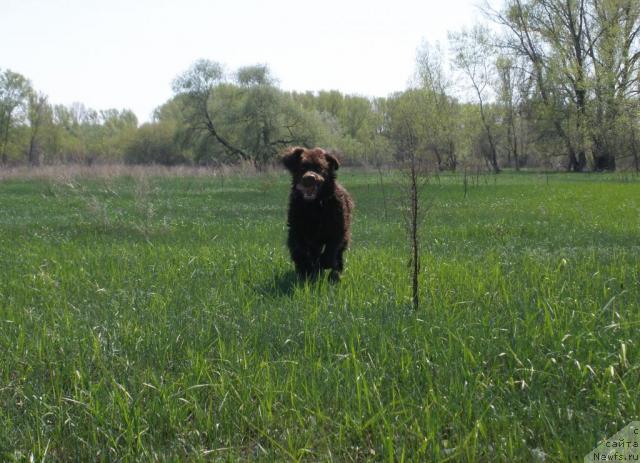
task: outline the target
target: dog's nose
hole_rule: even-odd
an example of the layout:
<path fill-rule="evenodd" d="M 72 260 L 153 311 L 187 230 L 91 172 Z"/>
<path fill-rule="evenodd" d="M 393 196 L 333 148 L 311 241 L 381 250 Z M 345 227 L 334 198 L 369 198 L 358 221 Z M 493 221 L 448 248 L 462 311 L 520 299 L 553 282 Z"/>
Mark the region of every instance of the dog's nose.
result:
<path fill-rule="evenodd" d="M 314 175 L 310 173 L 308 173 L 303 175 L 301 182 L 303 186 L 307 187 L 312 186 L 316 183 L 316 179 Z"/>

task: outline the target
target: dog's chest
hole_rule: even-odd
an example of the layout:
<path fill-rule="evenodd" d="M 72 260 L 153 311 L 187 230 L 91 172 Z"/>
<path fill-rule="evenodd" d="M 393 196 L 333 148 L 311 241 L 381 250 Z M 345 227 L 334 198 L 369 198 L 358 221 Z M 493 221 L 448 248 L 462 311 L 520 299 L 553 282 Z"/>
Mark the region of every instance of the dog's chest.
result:
<path fill-rule="evenodd" d="M 301 231 L 307 236 L 316 236 L 320 237 L 333 232 L 337 225 L 336 220 L 338 215 L 336 209 L 335 204 L 329 200 L 324 200 L 311 203 L 303 203 L 293 204 L 290 216 L 289 226 L 294 227 Z"/>

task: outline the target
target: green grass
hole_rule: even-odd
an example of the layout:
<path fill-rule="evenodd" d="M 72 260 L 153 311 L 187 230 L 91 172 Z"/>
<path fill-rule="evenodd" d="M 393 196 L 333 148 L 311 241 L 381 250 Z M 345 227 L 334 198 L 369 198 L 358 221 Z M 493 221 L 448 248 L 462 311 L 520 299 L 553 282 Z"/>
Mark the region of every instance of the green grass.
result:
<path fill-rule="evenodd" d="M 423 195 L 429 209 L 423 227 L 422 308 L 412 312 L 399 175 L 385 175 L 382 189 L 377 175 L 346 171 L 340 176 L 358 204 L 344 278 L 340 284 L 297 282 L 285 246 L 286 176 L 143 178 L 124 177 L 63 182 L 11 179 L 0 184 L 0 460 L 93 461 L 187 460 L 192 461 L 282 460 L 303 461 L 531 461 L 544 453 L 547 461 L 580 461 L 598 442 L 640 416 L 640 181 L 631 175 L 506 174 L 470 178 L 466 199 L 460 176 L 432 178 Z"/>

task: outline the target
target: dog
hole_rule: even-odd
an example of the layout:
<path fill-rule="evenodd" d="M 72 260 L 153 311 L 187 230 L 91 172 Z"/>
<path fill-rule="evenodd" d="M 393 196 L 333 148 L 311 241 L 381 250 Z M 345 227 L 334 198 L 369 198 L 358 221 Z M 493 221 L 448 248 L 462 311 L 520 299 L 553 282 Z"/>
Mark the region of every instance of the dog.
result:
<path fill-rule="evenodd" d="M 336 172 L 341 164 L 335 156 L 320 148 L 309 149 L 300 147 L 292 147 L 282 155 L 282 162 L 292 176 L 292 185 L 289 197 L 288 218 L 288 235 L 287 244 L 298 275 L 304 279 L 315 279 L 325 268 L 330 270 L 329 280 L 336 282 L 340 280 L 344 265 L 343 254 L 350 242 L 351 234 L 350 229 L 354 204 L 349 192 L 336 181 Z"/>

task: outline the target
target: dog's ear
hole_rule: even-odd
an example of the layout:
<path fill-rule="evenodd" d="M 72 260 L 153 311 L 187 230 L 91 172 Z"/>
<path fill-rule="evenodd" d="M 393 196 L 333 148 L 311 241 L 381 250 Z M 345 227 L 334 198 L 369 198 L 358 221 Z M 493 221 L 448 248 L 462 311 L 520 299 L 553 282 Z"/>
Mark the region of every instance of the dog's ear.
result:
<path fill-rule="evenodd" d="M 301 147 L 294 147 L 289 149 L 282 155 L 281 159 L 283 164 L 289 171 L 293 172 L 296 168 L 300 161 L 302 155 L 305 149 Z"/>
<path fill-rule="evenodd" d="M 339 169 L 340 165 L 339 161 L 338 160 L 333 153 L 327 153 L 326 152 L 325 157 L 328 162 L 330 166 L 334 171 Z"/>

